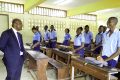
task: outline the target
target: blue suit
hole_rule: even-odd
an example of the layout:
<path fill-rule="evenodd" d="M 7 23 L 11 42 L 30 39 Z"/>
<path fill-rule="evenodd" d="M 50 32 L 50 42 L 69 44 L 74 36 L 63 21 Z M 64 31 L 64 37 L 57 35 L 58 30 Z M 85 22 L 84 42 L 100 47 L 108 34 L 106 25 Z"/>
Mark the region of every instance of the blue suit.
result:
<path fill-rule="evenodd" d="M 22 35 L 20 33 L 18 34 L 20 45 L 19 47 L 19 45 L 16 37 L 12 29 L 7 29 L 9 30 L 4 31 L 1 36 L 0 39 L 0 50 L 4 53 L 3 60 L 5 67 L 6 65 L 7 75 L 6 80 L 20 80 L 21 73 L 22 67 L 25 57 L 25 52 L 24 54 L 25 50 L 23 46 Z M 20 51 L 23 52 L 23 55 L 20 55 Z"/>

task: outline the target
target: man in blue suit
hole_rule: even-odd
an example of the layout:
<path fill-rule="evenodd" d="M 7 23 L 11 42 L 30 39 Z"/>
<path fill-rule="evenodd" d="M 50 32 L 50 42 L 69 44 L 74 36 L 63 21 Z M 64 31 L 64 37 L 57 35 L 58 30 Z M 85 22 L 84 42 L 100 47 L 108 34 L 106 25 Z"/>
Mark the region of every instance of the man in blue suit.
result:
<path fill-rule="evenodd" d="M 22 36 L 18 31 L 22 30 L 22 23 L 20 19 L 13 19 L 12 24 L 12 28 L 7 30 L 3 32 L 0 38 L 0 49 L 3 53 L 4 51 L 4 54 L 3 61 L 7 71 L 7 75 L 6 80 L 20 80 L 21 73 L 23 64 L 25 57 L 25 50 L 23 46 L 23 43 Z"/>

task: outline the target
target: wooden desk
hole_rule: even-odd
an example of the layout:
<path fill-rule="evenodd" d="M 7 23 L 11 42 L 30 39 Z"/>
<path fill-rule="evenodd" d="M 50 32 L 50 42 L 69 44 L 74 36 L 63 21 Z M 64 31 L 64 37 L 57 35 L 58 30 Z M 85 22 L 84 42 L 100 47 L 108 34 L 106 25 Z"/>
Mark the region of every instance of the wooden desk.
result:
<path fill-rule="evenodd" d="M 71 59 L 71 63 L 72 73 L 71 80 L 74 80 L 74 68 L 76 68 L 80 70 L 81 71 L 85 72 L 85 73 L 94 77 L 101 80 L 110 80 L 110 75 L 113 74 L 117 73 L 119 71 L 111 71 L 110 68 L 105 67 L 101 68 L 92 64 L 88 63 L 86 63 L 85 59 L 81 58 L 77 58 L 73 57 Z"/>
<path fill-rule="evenodd" d="M 43 46 L 41 46 L 41 49 L 45 55 L 47 55 L 50 59 L 52 56 L 52 48 L 48 48 Z"/>
<path fill-rule="evenodd" d="M 31 50 L 27 50 L 28 55 L 29 59 L 29 69 L 33 70 L 37 69 L 37 79 L 40 80 L 47 80 L 46 71 L 47 66 L 48 64 L 49 58 L 44 54 L 43 53 Z"/>
<path fill-rule="evenodd" d="M 47 47 L 43 46 L 40 47 L 40 48 L 43 52 L 45 55 L 46 49 L 49 49 Z"/>
<path fill-rule="evenodd" d="M 31 46 L 24 45 L 25 50 L 31 50 Z"/>
<path fill-rule="evenodd" d="M 67 61 L 66 64 L 70 64 L 70 63 L 72 52 L 68 52 L 60 51 L 60 50 L 56 48 L 52 50 L 53 55 L 57 56 L 55 57 L 57 61 L 58 57 L 60 57 L 66 60 Z"/>

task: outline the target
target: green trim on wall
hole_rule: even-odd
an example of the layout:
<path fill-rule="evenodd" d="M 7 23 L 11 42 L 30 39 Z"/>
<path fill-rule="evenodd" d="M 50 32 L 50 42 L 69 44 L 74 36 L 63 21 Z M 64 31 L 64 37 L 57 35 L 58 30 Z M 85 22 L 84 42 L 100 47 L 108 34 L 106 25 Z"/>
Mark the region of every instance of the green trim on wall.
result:
<path fill-rule="evenodd" d="M 27 12 L 31 9 L 39 5 L 45 1 L 47 0 L 27 0 L 25 4 L 24 5 L 24 10 Z"/>

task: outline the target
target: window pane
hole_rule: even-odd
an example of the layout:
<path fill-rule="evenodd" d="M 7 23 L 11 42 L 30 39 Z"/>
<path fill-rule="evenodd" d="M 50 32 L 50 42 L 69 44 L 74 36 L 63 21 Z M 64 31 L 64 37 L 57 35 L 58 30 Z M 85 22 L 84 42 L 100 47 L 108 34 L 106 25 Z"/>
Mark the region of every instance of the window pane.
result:
<path fill-rule="evenodd" d="M 1 6 L 3 12 L 4 10 L 5 12 L 5 5 L 6 4 L 2 3 L 2 8 Z"/>

